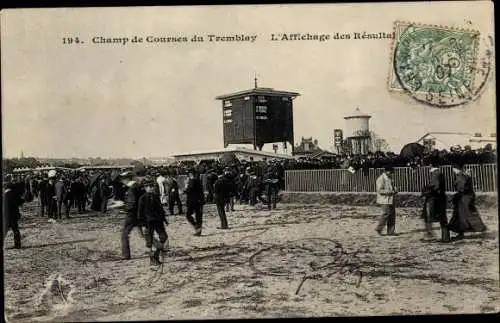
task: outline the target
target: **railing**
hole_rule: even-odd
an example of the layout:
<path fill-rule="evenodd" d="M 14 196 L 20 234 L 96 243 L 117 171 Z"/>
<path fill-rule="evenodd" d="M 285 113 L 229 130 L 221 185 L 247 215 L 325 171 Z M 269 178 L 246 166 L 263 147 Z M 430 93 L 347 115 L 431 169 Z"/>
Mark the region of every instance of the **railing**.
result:
<path fill-rule="evenodd" d="M 354 174 L 345 169 L 328 169 L 324 170 L 287 170 L 285 173 L 285 187 L 287 191 L 298 192 L 376 192 L 376 179 L 382 173 L 383 169 L 370 169 L 366 175 L 361 169 L 354 173 Z M 422 167 L 414 169 L 407 167 L 402 168 L 395 168 L 393 178 L 395 185 L 402 192 L 421 192 L 423 188 L 428 182 L 430 178 L 429 171 L 431 167 Z M 479 164 L 477 165 L 466 165 L 464 169 L 471 174 L 473 181 L 474 188 L 476 192 L 497 192 L 497 164 Z M 454 178 L 451 166 L 443 166 L 441 169 L 445 177 L 447 191 L 454 191 L 453 182 Z"/>

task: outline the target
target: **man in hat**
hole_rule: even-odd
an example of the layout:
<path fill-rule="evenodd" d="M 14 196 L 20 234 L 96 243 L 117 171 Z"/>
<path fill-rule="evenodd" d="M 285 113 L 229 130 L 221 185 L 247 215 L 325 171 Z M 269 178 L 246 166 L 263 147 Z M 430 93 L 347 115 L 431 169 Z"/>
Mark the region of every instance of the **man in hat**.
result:
<path fill-rule="evenodd" d="M 218 178 L 217 174 L 213 168 L 211 168 L 207 171 L 206 175 L 207 191 L 207 203 L 212 204 L 210 203 L 214 203 L 214 187 L 215 183 Z"/>
<path fill-rule="evenodd" d="M 231 187 L 228 178 L 224 175 L 219 175 L 217 179 L 214 184 L 214 199 L 216 206 L 217 210 L 221 223 L 220 229 L 228 229 L 228 225 L 227 220 L 225 206 L 226 202 L 229 200 Z"/>
<path fill-rule="evenodd" d="M 194 236 L 201 236 L 202 231 L 203 213 L 203 206 L 205 201 L 202 181 L 197 171 L 193 168 L 188 171 L 188 179 L 185 191 L 184 192 L 186 195 L 186 202 L 187 208 L 186 217 L 189 223 L 194 227 L 195 231 Z M 195 214 L 195 218 L 192 217 L 193 213 Z"/>
<path fill-rule="evenodd" d="M 79 214 L 85 213 L 86 211 L 86 189 L 85 185 L 82 181 L 82 179 L 79 175 L 72 184 L 72 188 L 71 189 L 75 204 Z"/>
<path fill-rule="evenodd" d="M 247 188 L 249 193 L 250 203 L 251 206 L 255 206 L 257 204 L 257 200 L 264 204 L 268 204 L 266 200 L 262 198 L 262 182 L 261 178 L 255 171 L 251 171 L 247 184 Z"/>
<path fill-rule="evenodd" d="M 69 218 L 69 207 L 68 198 L 69 194 L 66 182 L 65 181 L 65 177 L 61 176 L 57 182 L 55 183 L 55 187 L 57 206 L 57 217 L 58 219 L 62 219 L 62 210 L 63 204 L 65 209 L 66 218 Z"/>
<path fill-rule="evenodd" d="M 247 167 L 243 168 L 238 178 L 237 183 L 239 198 L 240 205 L 244 203 L 247 204 L 249 200 L 247 185 L 250 174 L 250 167 Z"/>
<path fill-rule="evenodd" d="M 14 235 L 14 244 L 16 249 L 21 249 L 21 234 L 20 234 L 18 222 L 21 216 L 19 208 L 24 202 L 23 198 L 15 191 L 13 183 L 4 183 L 3 210 L 3 238 L 4 240 L 9 230 L 12 230 Z"/>
<path fill-rule="evenodd" d="M 432 222 L 439 222 L 441 227 L 441 238 L 442 242 L 449 242 L 450 240 L 449 230 L 447 228 L 447 222 L 448 224 L 446 213 L 447 201 L 444 175 L 438 167 L 438 159 L 432 158 L 430 162 L 431 166 L 430 173 L 430 183 L 424 187 L 422 194 L 425 198 L 424 207 L 422 213 L 424 219 L 426 232 L 424 237 L 427 239 L 433 239 L 432 226 Z"/>
<path fill-rule="evenodd" d="M 125 261 L 131 259 L 129 236 L 134 227 L 138 227 L 140 231 L 143 224 L 138 218 L 138 203 L 140 198 L 145 192 L 143 188 L 135 181 L 132 178 L 132 174 L 126 174 L 122 179 L 122 183 L 127 187 L 127 191 L 125 194 L 125 209 L 126 215 L 124 221 L 124 226 L 122 232 L 122 256 Z"/>
<path fill-rule="evenodd" d="M 41 176 L 40 176 L 38 180 L 38 185 L 37 185 L 39 193 L 38 192 L 38 196 L 40 207 L 40 217 L 44 217 L 46 210 L 48 214 L 48 210 L 47 189 L 47 183 L 48 185 L 47 179 L 46 179 Z"/>
<path fill-rule="evenodd" d="M 237 195 L 237 191 L 236 180 L 237 174 L 234 173 L 230 167 L 226 167 L 224 170 L 224 174 L 223 175 L 227 184 L 228 196 L 225 203 L 225 211 L 228 212 L 234 212 L 234 200 Z"/>
<path fill-rule="evenodd" d="M 159 196 L 154 191 L 157 183 L 152 179 L 147 179 L 144 181 L 145 193 L 139 198 L 137 210 L 137 216 L 138 220 L 145 224 L 146 230 L 145 234 L 146 246 L 150 251 L 150 257 L 151 265 L 157 265 L 161 264 L 160 255 L 163 259 L 164 246 L 168 238 L 165 228 L 164 223 L 168 224 L 166 218 L 166 214 L 161 203 Z M 158 235 L 160 240 L 153 243 L 155 231 Z"/>
<path fill-rule="evenodd" d="M 383 173 L 378 177 L 376 181 L 377 197 L 377 204 L 379 204 L 381 208 L 382 212 L 379 222 L 376 228 L 376 232 L 380 235 L 382 235 L 382 231 L 385 226 L 387 226 L 387 235 L 396 235 L 395 230 L 396 215 L 395 210 L 395 201 L 394 197 L 397 193 L 397 190 L 393 183 L 392 177 L 394 170 L 392 166 L 386 166 Z"/>
<path fill-rule="evenodd" d="M 104 215 L 107 211 L 107 208 L 108 200 L 110 196 L 110 188 L 106 177 L 102 176 L 98 185 L 99 189 L 100 201 L 100 210 Z"/>
<path fill-rule="evenodd" d="M 174 215 L 174 209 L 177 204 L 178 214 L 178 215 L 182 215 L 183 213 L 182 202 L 180 198 L 179 190 L 179 186 L 177 181 L 173 175 L 169 174 L 166 179 L 165 183 L 168 199 L 168 206 L 170 215 Z"/>
<path fill-rule="evenodd" d="M 49 178 L 47 184 L 45 188 L 46 192 L 45 197 L 46 198 L 47 212 L 48 218 L 52 218 L 53 219 L 57 218 L 57 200 L 55 186 L 55 178 L 49 176 Z"/>
<path fill-rule="evenodd" d="M 279 187 L 279 183 L 278 175 L 273 166 L 274 165 L 269 165 L 265 176 L 264 182 L 267 198 L 267 202 L 268 208 L 269 210 L 274 209 L 276 209 L 277 200 Z"/>

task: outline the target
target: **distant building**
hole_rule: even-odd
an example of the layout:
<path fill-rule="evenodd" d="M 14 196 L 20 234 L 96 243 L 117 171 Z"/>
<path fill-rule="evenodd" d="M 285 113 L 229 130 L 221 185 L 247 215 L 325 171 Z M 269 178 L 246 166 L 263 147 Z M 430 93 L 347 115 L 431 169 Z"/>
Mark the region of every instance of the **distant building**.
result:
<path fill-rule="evenodd" d="M 310 157 L 319 153 L 323 152 L 323 151 L 318 145 L 318 141 L 312 138 L 313 137 L 307 138 L 302 137 L 299 145 L 295 146 L 293 151 L 294 157 Z"/>
<path fill-rule="evenodd" d="M 491 145 L 493 149 L 496 149 L 496 133 L 488 133 L 490 134 L 479 133 L 446 132 L 429 132 L 417 140 L 416 142 L 432 150 L 436 149 L 439 150 L 450 150 L 451 147 L 458 146 L 464 147 L 469 146 L 474 149 L 484 148 L 487 144 Z"/>

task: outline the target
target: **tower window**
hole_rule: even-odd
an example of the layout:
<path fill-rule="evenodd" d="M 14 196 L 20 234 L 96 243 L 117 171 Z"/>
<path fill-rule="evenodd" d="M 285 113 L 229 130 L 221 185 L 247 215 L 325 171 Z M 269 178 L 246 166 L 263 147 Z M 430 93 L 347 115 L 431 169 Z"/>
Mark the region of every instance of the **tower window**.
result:
<path fill-rule="evenodd" d="M 231 117 L 232 115 L 232 109 L 224 109 L 223 114 L 224 117 Z"/>
<path fill-rule="evenodd" d="M 268 119 L 266 115 L 259 115 L 255 117 L 257 118 L 255 119 L 260 120 L 267 120 Z"/>
<path fill-rule="evenodd" d="M 246 96 L 245 95 L 244 100 L 250 100 L 250 96 Z"/>
<path fill-rule="evenodd" d="M 259 105 L 257 106 L 256 107 L 256 112 L 259 113 L 267 113 L 267 106 L 263 106 Z"/>
<path fill-rule="evenodd" d="M 232 107 L 232 102 L 230 100 L 226 100 L 225 102 L 224 100 L 224 107 Z"/>
<path fill-rule="evenodd" d="M 258 100 L 259 103 L 263 103 L 267 102 L 266 97 L 264 96 L 258 96 L 257 100 Z"/>
<path fill-rule="evenodd" d="M 282 97 L 282 100 L 285 101 L 289 101 L 289 97 Z"/>
<path fill-rule="evenodd" d="M 226 119 L 222 122 L 225 124 L 232 123 L 232 119 Z"/>

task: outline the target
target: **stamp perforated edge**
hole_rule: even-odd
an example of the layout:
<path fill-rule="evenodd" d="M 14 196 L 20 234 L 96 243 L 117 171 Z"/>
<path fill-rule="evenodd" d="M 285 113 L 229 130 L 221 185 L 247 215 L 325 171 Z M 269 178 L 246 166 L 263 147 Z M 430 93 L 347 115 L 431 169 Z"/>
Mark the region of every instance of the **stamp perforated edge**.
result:
<path fill-rule="evenodd" d="M 389 52 L 389 71 L 386 84 L 389 92 L 401 93 L 405 93 L 406 91 L 403 87 L 399 88 L 392 87 L 392 82 L 395 77 L 394 64 L 394 57 L 397 41 L 397 33 L 396 33 L 398 25 L 403 25 L 414 26 L 424 28 L 434 28 L 462 32 L 477 33 L 479 38 L 481 34 L 479 30 L 461 27 L 453 26 L 419 23 L 401 20 L 395 20 L 393 23 L 393 32 L 394 36 L 392 40 Z M 473 59 L 472 63 L 475 68 L 477 65 L 479 49 L 479 45 L 480 41 L 478 40 L 475 44 L 474 50 L 476 54 Z M 475 87 L 474 86 L 475 78 L 471 79 L 471 88 Z"/>

